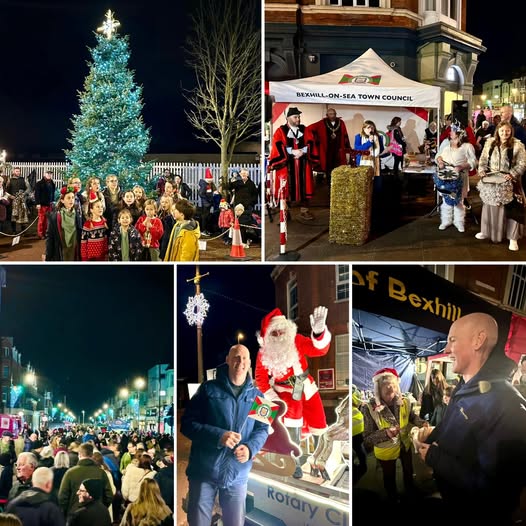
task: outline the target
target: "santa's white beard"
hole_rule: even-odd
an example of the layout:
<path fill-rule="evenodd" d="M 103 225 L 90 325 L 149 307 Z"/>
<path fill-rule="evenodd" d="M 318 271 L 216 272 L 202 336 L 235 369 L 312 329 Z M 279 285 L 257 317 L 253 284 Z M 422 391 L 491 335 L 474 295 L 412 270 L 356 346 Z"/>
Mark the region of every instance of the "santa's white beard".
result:
<path fill-rule="evenodd" d="M 264 345 L 261 350 L 261 359 L 262 363 L 268 370 L 271 376 L 277 378 L 284 376 L 289 368 L 299 365 L 298 353 L 295 344 L 295 333 L 277 337 L 266 336 L 264 340 Z"/>

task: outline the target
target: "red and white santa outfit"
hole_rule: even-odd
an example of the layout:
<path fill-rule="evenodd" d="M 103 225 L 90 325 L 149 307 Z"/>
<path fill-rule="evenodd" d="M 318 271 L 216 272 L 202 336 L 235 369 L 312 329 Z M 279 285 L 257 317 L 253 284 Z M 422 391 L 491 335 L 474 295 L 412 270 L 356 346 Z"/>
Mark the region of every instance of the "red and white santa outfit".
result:
<path fill-rule="evenodd" d="M 308 365 L 306 357 L 316 357 L 323 356 L 329 351 L 332 335 L 326 326 L 321 334 L 308 337 L 296 333 L 297 327 L 295 323 L 285 318 L 279 309 L 275 309 L 263 319 L 259 340 L 261 347 L 257 356 L 255 372 L 255 380 L 258 388 L 264 393 L 265 397 L 272 400 L 279 399 L 287 403 L 287 411 L 283 419 L 285 427 L 302 429 L 316 436 L 322 434 L 327 428 L 325 413 L 319 392 L 312 376 L 308 372 Z M 294 400 L 292 395 L 296 376 L 305 376 L 303 384 L 303 392 L 300 400 Z M 284 334 L 280 337 L 275 337 L 271 333 L 276 330 Z"/>

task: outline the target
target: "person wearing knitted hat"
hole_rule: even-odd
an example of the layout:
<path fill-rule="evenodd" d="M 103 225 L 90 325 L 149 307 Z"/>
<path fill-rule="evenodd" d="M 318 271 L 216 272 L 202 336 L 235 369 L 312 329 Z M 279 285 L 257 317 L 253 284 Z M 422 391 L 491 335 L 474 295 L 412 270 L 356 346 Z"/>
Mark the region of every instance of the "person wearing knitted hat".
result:
<path fill-rule="evenodd" d="M 255 372 L 255 382 L 268 400 L 282 400 L 287 406 L 287 411 L 282 419 L 287 428 L 292 441 L 299 445 L 302 438 L 302 429 L 316 439 L 327 430 L 326 416 L 318 389 L 313 377 L 309 373 L 307 357 L 318 357 L 326 355 L 330 347 L 332 336 L 326 325 L 328 309 L 318 305 L 310 316 L 311 332 L 310 336 L 297 334 L 297 325 L 282 314 L 277 307 L 263 318 L 258 340 L 260 347 L 257 357 Z M 296 458 L 294 477 L 300 479 L 303 475 L 300 458 Z"/>
<path fill-rule="evenodd" d="M 77 492 L 79 503 L 79 507 L 70 517 L 67 523 L 68 526 L 111 526 L 112 524 L 109 512 L 101 500 L 103 492 L 103 484 L 101 480 L 97 479 L 84 479 L 81 484 Z"/>
<path fill-rule="evenodd" d="M 398 372 L 392 368 L 383 368 L 376 372 L 372 378 L 374 386 L 374 398 L 362 407 L 364 418 L 364 430 L 363 434 L 364 444 L 367 450 L 374 450 L 374 454 L 382 469 L 384 487 L 389 499 L 396 501 L 398 497 L 396 482 L 396 461 L 400 458 L 402 465 L 403 477 L 406 493 L 414 493 L 413 472 L 410 429 L 414 426 L 421 427 L 426 427 L 430 425 L 415 413 L 410 399 L 402 394 L 400 388 L 400 378 Z"/>

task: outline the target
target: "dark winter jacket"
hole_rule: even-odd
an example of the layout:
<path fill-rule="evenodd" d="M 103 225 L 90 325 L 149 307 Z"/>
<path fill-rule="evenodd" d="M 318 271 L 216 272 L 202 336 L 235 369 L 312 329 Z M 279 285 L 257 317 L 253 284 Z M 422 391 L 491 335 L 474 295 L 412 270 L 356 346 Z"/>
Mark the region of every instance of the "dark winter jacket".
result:
<path fill-rule="evenodd" d="M 117 222 L 110 234 L 109 241 L 108 257 L 109 261 L 122 261 L 122 256 L 121 237 L 120 226 Z M 139 261 L 143 248 L 140 235 L 136 228 L 130 225 L 128 229 L 129 251 L 129 257 L 130 261 Z"/>
<path fill-rule="evenodd" d="M 154 480 L 158 483 L 160 490 L 162 496 L 166 504 L 173 512 L 174 510 L 174 466 L 175 465 L 171 464 L 167 466 L 160 469 L 158 473 L 154 476 Z"/>
<path fill-rule="evenodd" d="M 218 366 L 216 379 L 204 382 L 189 402 L 181 421 L 181 432 L 192 441 L 190 456 L 186 473 L 189 479 L 208 481 L 226 488 L 232 484 L 246 482 L 252 466 L 252 459 L 259 451 L 267 439 L 269 426 L 252 418 L 247 418 L 256 396 L 262 396 L 261 392 L 255 387 L 249 375 L 238 397 L 234 396 L 228 378 L 228 366 Z M 226 431 L 234 431 L 242 435 L 241 445 L 246 445 L 250 451 L 250 460 L 245 463 L 237 462 L 233 450 L 220 444 L 221 438 Z"/>
<path fill-rule="evenodd" d="M 53 481 L 53 490 L 56 495 L 58 495 L 58 490 L 59 492 L 60 485 L 65 473 L 69 468 L 60 468 L 52 467 L 51 469 L 52 469 L 54 474 Z M 78 462 L 78 457 L 77 460 Z"/>
<path fill-rule="evenodd" d="M 62 226 L 62 218 L 59 211 L 54 211 L 48 215 L 48 227 L 46 241 L 46 261 L 63 261 L 63 250 L 62 239 L 63 235 Z M 76 213 L 77 233 L 77 255 L 74 260 L 80 260 L 80 240 L 82 227 L 80 214 Z"/>
<path fill-rule="evenodd" d="M 51 206 L 49 205 L 54 202 L 56 185 L 52 179 L 46 180 L 48 179 L 43 178 L 35 184 L 35 205 Z"/>
<path fill-rule="evenodd" d="M 13 483 L 8 495 L 8 500 L 11 501 L 23 493 L 23 492 L 32 488 L 32 482 L 30 479 L 24 482 L 17 478 Z"/>
<path fill-rule="evenodd" d="M 109 512 L 107 507 L 99 501 L 97 500 L 81 504 L 79 508 L 68 518 L 67 526 L 111 526 L 112 524 Z"/>
<path fill-rule="evenodd" d="M 253 181 L 249 177 L 245 183 L 242 179 L 230 183 L 229 188 L 234 194 L 234 200 L 233 205 L 243 204 L 245 210 L 249 209 L 250 210 L 257 204 L 258 198 L 258 191 Z"/>
<path fill-rule="evenodd" d="M 9 503 L 5 511 L 13 514 L 20 518 L 24 526 L 65 526 L 65 520 L 62 512 L 49 494 L 38 488 L 32 488 L 25 491 L 18 497 Z"/>
<path fill-rule="evenodd" d="M 172 229 L 175 223 L 175 219 L 170 212 L 162 217 L 159 216 L 162 221 L 163 225 L 163 235 L 160 241 L 160 259 L 163 260 L 166 252 Z"/>
<path fill-rule="evenodd" d="M 1 466 L 0 481 L 0 499 L 6 499 L 12 487 L 13 481 L 13 469 L 12 465 Z"/>
<path fill-rule="evenodd" d="M 425 461 L 432 468 L 444 502 L 453 509 L 457 507 L 470 515 L 473 524 L 479 524 L 477 518 L 497 517 L 499 526 L 508 524 L 511 513 L 518 504 L 520 491 L 526 484 L 526 401 L 508 380 L 509 365 L 496 357 L 491 357 L 469 382 L 459 384 L 452 395 L 444 416 L 427 441 L 430 445 Z M 481 514 L 474 517 L 475 512 Z"/>
<path fill-rule="evenodd" d="M 213 207 L 214 203 L 214 193 L 217 189 L 214 183 L 207 183 L 207 180 L 201 179 L 198 183 L 198 191 L 200 206 L 207 208 Z"/>

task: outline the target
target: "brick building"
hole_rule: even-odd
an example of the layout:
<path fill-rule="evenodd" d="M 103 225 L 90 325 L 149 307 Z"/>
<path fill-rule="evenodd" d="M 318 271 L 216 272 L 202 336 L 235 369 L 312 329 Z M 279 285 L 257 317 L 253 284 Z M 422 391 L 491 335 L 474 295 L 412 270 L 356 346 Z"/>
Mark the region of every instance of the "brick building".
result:
<path fill-rule="evenodd" d="M 309 317 L 315 307 L 322 305 L 328 308 L 327 324 L 332 334 L 331 346 L 327 354 L 322 357 L 308 359 L 310 372 L 318 385 L 326 411 L 328 423 L 332 423 L 335 418 L 334 409 L 349 391 L 349 265 L 307 265 L 276 266 L 271 275 L 275 286 L 276 305 L 288 319 L 294 320 L 298 327 L 298 334 L 309 335 L 311 331 Z"/>
<path fill-rule="evenodd" d="M 268 81 L 276 81 L 313 76 L 328 72 L 348 64 L 370 48 L 399 73 L 408 78 L 440 87 L 442 92 L 442 114 L 451 113 L 455 99 L 471 102 L 473 89 L 473 78 L 477 67 L 479 55 L 486 51 L 480 39 L 466 32 L 466 2 L 459 0 L 297 0 L 265 0 L 265 76 Z"/>

